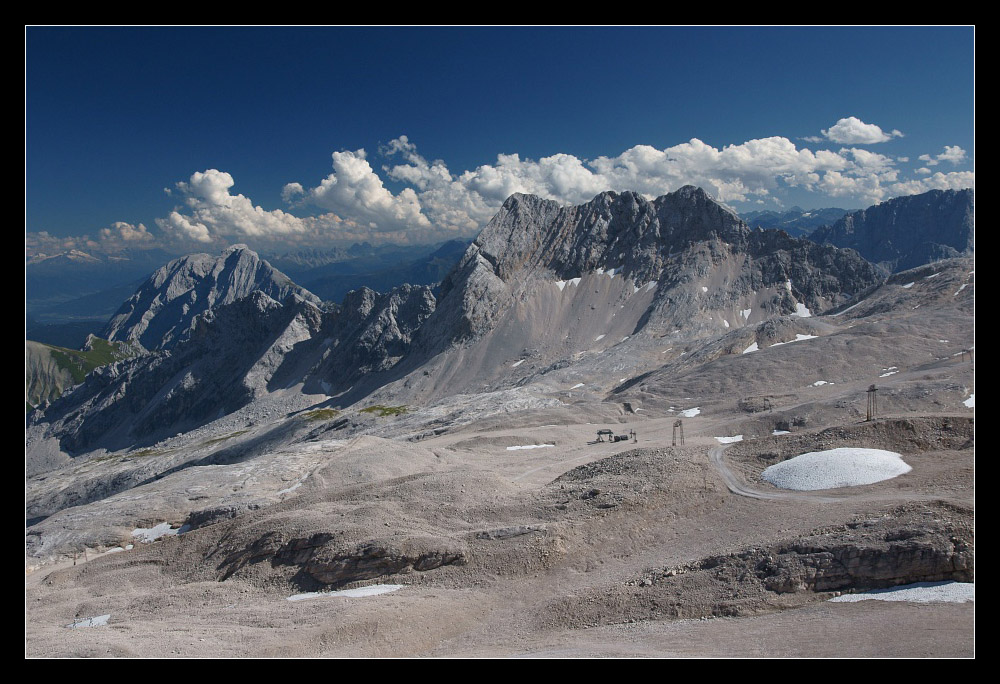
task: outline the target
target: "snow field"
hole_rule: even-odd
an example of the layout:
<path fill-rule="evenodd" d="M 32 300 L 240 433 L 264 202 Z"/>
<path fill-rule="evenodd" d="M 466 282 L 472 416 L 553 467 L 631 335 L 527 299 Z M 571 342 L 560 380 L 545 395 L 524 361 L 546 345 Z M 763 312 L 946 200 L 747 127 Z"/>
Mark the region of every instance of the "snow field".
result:
<path fill-rule="evenodd" d="M 762 472 L 762 478 L 779 488 L 801 491 L 808 491 L 870 484 L 893 478 L 913 470 L 898 453 L 883 450 L 846 447 L 817 452 L 809 452 L 770 466 Z"/>

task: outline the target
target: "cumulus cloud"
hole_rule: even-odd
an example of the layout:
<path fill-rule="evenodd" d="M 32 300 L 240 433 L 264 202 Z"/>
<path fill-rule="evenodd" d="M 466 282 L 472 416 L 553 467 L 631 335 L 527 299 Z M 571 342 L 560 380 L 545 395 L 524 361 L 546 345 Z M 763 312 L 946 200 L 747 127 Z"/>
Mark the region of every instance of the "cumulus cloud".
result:
<path fill-rule="evenodd" d="M 410 228 L 429 228 L 432 224 L 422 212 L 420 202 L 413 188 L 405 188 L 396 195 L 389 191 L 367 161 L 365 149 L 354 151 L 340 151 L 332 153 L 332 163 L 334 171 L 321 181 L 319 185 L 303 192 L 303 201 L 368 224 L 373 229 L 385 232 L 404 231 Z M 286 191 L 293 184 L 285 185 Z"/>
<path fill-rule="evenodd" d="M 943 153 L 934 156 L 927 154 L 920 155 L 918 159 L 926 164 L 926 166 L 937 166 L 943 161 L 947 161 L 954 165 L 961 163 L 966 159 L 966 151 L 959 146 L 949 146 L 945 145 Z"/>
<path fill-rule="evenodd" d="M 167 217 L 156 220 L 157 225 L 168 235 L 178 240 L 208 243 L 221 239 L 265 238 L 270 239 L 310 232 L 309 223 L 281 210 L 267 210 L 253 204 L 250 199 L 241 194 L 234 195 L 229 192 L 236 182 L 229 173 L 213 169 L 202 172 L 195 172 L 188 181 L 176 183 L 175 190 L 183 197 L 188 213 L 182 213 L 182 207 L 174 209 Z"/>
<path fill-rule="evenodd" d="M 873 144 L 885 142 L 895 137 L 903 137 L 903 133 L 895 129 L 890 132 L 884 132 L 878 125 L 865 123 L 856 117 L 852 116 L 843 118 L 828 129 L 821 131 L 822 135 L 830 141 L 840 144 Z M 815 142 L 815 138 L 809 138 L 810 141 Z"/>
<path fill-rule="evenodd" d="M 106 249 L 155 244 L 204 248 L 207 244 L 242 242 L 268 247 L 312 246 L 348 241 L 416 243 L 476 234 L 512 193 L 530 193 L 568 205 L 586 202 L 602 191 L 636 191 L 651 199 L 689 184 L 700 186 L 722 202 L 779 202 L 785 190 L 794 188 L 869 205 L 895 196 L 949 188 L 974 187 L 974 172 L 934 173 L 931 168 L 945 161 L 956 165 L 967 158 L 960 146 L 946 146 L 941 154 L 920 156 L 923 165 L 904 179 L 898 165 L 904 161 L 848 144 L 836 150 L 802 147 L 780 135 L 716 148 L 696 138 L 663 149 L 638 144 L 618 154 L 587 160 L 563 152 L 533 160 L 516 153 L 498 154 L 494 162 L 455 172 L 442 160 L 428 160 L 407 136 L 401 136 L 377 148 L 383 162 L 377 173 L 364 149 L 331 153 L 332 172 L 312 184 L 289 182 L 280 190 L 288 210 L 262 208 L 244 195 L 232 192 L 236 182 L 230 174 L 214 168 L 198 172 L 173 187 L 169 194 L 179 204 L 155 222 L 159 233 L 153 234 L 142 224 L 116 223 L 99 231 L 96 237 L 62 239 L 38 233 L 28 240 L 39 249 L 92 249 L 103 245 Z M 856 144 L 865 130 L 868 142 L 875 138 L 868 125 L 854 119 L 843 119 L 824 134 L 847 139 L 847 127 L 854 126 Z M 318 208 L 321 213 L 299 217 L 291 211 Z M 396 184 L 397 192 L 385 186 L 383 177 Z"/>

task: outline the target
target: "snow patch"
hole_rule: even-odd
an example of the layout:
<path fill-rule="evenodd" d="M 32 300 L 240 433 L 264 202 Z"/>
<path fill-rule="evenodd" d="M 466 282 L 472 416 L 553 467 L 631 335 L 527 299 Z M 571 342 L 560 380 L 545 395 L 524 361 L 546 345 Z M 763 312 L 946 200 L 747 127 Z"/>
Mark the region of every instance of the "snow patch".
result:
<path fill-rule="evenodd" d="M 923 582 L 853 594 L 845 594 L 828 600 L 835 602 L 857 602 L 867 600 L 894 601 L 902 601 L 918 603 L 944 602 L 949 603 L 975 602 L 975 583 L 963 583 L 947 581 L 941 582 Z"/>
<path fill-rule="evenodd" d="M 800 303 L 796 303 L 796 311 L 791 315 L 798 317 L 811 317 L 812 315 L 810 311 L 804 304 Z"/>
<path fill-rule="evenodd" d="M 600 334 L 602 335 L 598 335 L 594 340 L 595 342 L 599 341 L 605 337 L 605 334 Z"/>
<path fill-rule="evenodd" d="M 726 329 L 730 328 L 730 325 L 728 321 L 724 319 L 723 322 L 724 325 Z"/>
<path fill-rule="evenodd" d="M 912 287 L 915 283 L 916 282 L 911 282 L 900 286 L 904 289 L 908 289 Z"/>
<path fill-rule="evenodd" d="M 808 491 L 870 484 L 893 478 L 913 470 L 898 453 L 883 450 L 847 447 L 803 454 L 768 467 L 760 474 L 763 479 L 780 488 L 801 491 Z"/>
<path fill-rule="evenodd" d="M 513 363 L 511 367 L 514 368 L 518 367 L 519 366 L 524 363 L 524 359 L 521 359 L 514 363 Z"/>
<path fill-rule="evenodd" d="M 975 406 L 974 398 L 974 394 L 971 394 L 969 398 L 963 401 L 963 404 L 968 408 L 974 408 Z"/>
<path fill-rule="evenodd" d="M 554 447 L 554 444 L 534 444 L 532 445 L 523 445 L 505 447 L 507 451 L 543 448 Z"/>
<path fill-rule="evenodd" d="M 752 312 L 752 309 L 748 308 L 740 311 L 741 314 L 745 320 L 748 320 Z"/>
<path fill-rule="evenodd" d="M 739 442 L 743 440 L 743 434 L 731 436 L 729 437 L 714 437 L 718 442 L 722 444 L 726 444 Z"/>
<path fill-rule="evenodd" d="M 815 339 L 817 336 L 813 335 L 801 334 L 796 334 L 796 339 L 785 342 L 781 342 L 770 345 L 771 347 L 775 346 L 779 346 L 795 342 L 811 339 Z"/>
<path fill-rule="evenodd" d="M 561 280 L 556 282 L 556 284 L 561 292 L 568 284 L 576 286 L 581 282 L 581 277 L 570 279 L 565 281 Z"/>
<path fill-rule="evenodd" d="M 579 383 L 570 388 L 571 390 L 579 388 L 584 386 L 584 383 Z"/>
<path fill-rule="evenodd" d="M 690 418 L 694 417 L 700 414 L 700 407 L 697 407 L 685 410 L 680 412 L 680 415 Z"/>
<path fill-rule="evenodd" d="M 394 592 L 404 587 L 406 585 L 388 584 L 378 584 L 358 588 L 329 592 L 311 592 L 290 596 L 285 600 L 292 601 L 298 601 L 316 598 L 338 597 L 351 598 L 374 596 Z"/>
<path fill-rule="evenodd" d="M 790 431 L 784 430 L 780 430 L 776 429 L 772 431 L 772 435 L 777 436 L 781 435 L 790 434 Z"/>
<path fill-rule="evenodd" d="M 962 284 L 959 289 L 955 292 L 953 296 L 957 296 L 961 291 L 967 287 L 967 284 Z"/>
<path fill-rule="evenodd" d="M 930 279 L 936 277 L 940 275 L 940 272 L 936 272 L 938 273 L 935 273 L 925 277 L 925 279 Z"/>
<path fill-rule="evenodd" d="M 106 626 L 111 616 L 110 614 L 103 615 L 89 618 L 75 620 L 71 623 L 66 625 L 67 628 L 96 627 L 99 626 Z"/>
<path fill-rule="evenodd" d="M 702 286 L 701 289 L 703 293 L 707 293 L 708 292 L 708 288 L 706 286 Z"/>
<path fill-rule="evenodd" d="M 758 344 L 759 343 L 755 342 L 754 343 L 747 347 L 741 354 L 745 354 L 758 351 L 759 349 Z"/>
<path fill-rule="evenodd" d="M 812 386 L 816 386 L 816 387 L 828 384 L 832 384 L 827 381 L 823 380 L 819 380 L 813 383 L 812 382 Z"/>
<path fill-rule="evenodd" d="M 657 282 L 656 281 L 652 281 L 645 286 L 645 287 L 647 291 L 651 291 L 657 286 Z"/>
<path fill-rule="evenodd" d="M 183 525 L 182 527 L 174 529 L 169 522 L 163 522 L 151 528 L 137 528 L 132 531 L 131 536 L 141 543 L 151 543 L 165 536 L 171 536 L 185 533 L 190 529 L 190 525 Z"/>

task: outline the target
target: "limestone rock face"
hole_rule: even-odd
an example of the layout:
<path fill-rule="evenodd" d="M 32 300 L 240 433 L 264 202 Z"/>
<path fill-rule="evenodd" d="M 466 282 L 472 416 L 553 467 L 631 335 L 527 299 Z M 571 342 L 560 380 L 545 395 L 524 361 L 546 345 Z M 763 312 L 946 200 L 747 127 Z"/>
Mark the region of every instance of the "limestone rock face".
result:
<path fill-rule="evenodd" d="M 107 325 L 101 337 L 114 341 L 127 341 L 140 344 L 147 350 L 170 348 L 192 330 L 196 316 L 217 307 L 232 303 L 258 290 L 275 301 L 284 301 L 291 293 L 319 305 L 319 299 L 293 282 L 244 245 L 233 245 L 217 257 L 206 254 L 193 254 L 172 261 L 156 271 L 123 305 Z"/>
<path fill-rule="evenodd" d="M 831 226 L 819 228 L 809 236 L 816 242 L 854 249 L 867 259 L 893 272 L 905 270 L 942 259 L 974 254 L 975 198 L 973 189 L 959 190 L 933 190 L 923 194 L 892 199 L 864 210 L 850 213 Z"/>
<path fill-rule="evenodd" d="M 662 328 L 690 322 L 706 310 L 705 289 L 692 287 L 696 279 L 715 279 L 722 290 L 713 292 L 711 305 L 717 309 L 760 310 L 764 289 L 768 315 L 827 310 L 882 279 L 876 268 L 854 253 L 792 237 L 780 231 L 751 231 L 736 214 L 698 188 L 687 186 L 651 201 L 636 193 L 603 192 L 584 205 L 569 208 L 531 195 L 513 194 L 465 253 L 459 264 L 443 283 L 437 312 L 421 335 L 430 347 L 474 340 L 489 332 L 508 310 L 526 297 L 532 280 L 567 282 L 594 273 L 619 276 L 639 287 L 656 288 L 657 294 L 643 325 L 666 316 L 672 320 L 659 320 Z"/>

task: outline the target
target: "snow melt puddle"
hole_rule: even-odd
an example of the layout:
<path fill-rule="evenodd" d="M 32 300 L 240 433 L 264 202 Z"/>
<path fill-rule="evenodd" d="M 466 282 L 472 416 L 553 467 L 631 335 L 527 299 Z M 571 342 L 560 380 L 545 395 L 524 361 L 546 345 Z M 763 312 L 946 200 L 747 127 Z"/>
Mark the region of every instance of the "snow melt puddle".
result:
<path fill-rule="evenodd" d="M 524 359 L 522 359 L 512 364 L 511 368 L 515 368 L 519 366 L 524 363 Z"/>
<path fill-rule="evenodd" d="M 505 448 L 509 451 L 513 450 L 517 450 L 534 449 L 541 448 L 554 447 L 554 444 L 535 444 L 531 445 L 525 445 L 511 446 Z"/>
<path fill-rule="evenodd" d="M 743 440 L 743 434 L 727 437 L 714 437 L 722 444 L 726 444 L 739 442 Z"/>
<path fill-rule="evenodd" d="M 808 491 L 870 484 L 893 478 L 913 470 L 898 453 L 883 450 L 862 448 L 837 448 L 819 452 L 809 452 L 766 468 L 761 475 L 763 479 L 780 488 L 801 491 Z"/>
<path fill-rule="evenodd" d="M 963 403 L 966 407 L 970 408 L 974 408 L 975 406 L 974 398 L 974 394 L 971 394 L 969 398 L 963 401 Z"/>
<path fill-rule="evenodd" d="M 690 418 L 694 417 L 700 414 L 700 407 L 697 407 L 685 410 L 680 412 L 680 415 Z"/>
<path fill-rule="evenodd" d="M 406 585 L 390 584 L 378 584 L 358 588 L 329 592 L 312 592 L 294 595 L 287 598 L 288 601 L 299 601 L 316 598 L 338 597 L 349 598 L 355 598 L 379 595 L 393 592 L 402 588 Z"/>
<path fill-rule="evenodd" d="M 103 615 L 94 617 L 75 620 L 71 623 L 64 627 L 71 628 L 106 626 L 111 616 L 110 614 Z"/>
<path fill-rule="evenodd" d="M 902 285 L 903 290 L 904 289 L 908 289 L 912 287 L 915 283 L 916 282 L 912 282 Z"/>
<path fill-rule="evenodd" d="M 131 536 L 141 543 L 151 543 L 165 536 L 170 536 L 186 533 L 191 527 L 185 524 L 179 528 L 174 529 L 169 522 L 163 522 L 151 528 L 137 528 L 132 531 Z"/>
<path fill-rule="evenodd" d="M 941 582 L 923 582 L 854 594 L 844 594 L 829 600 L 833 602 L 858 602 L 866 600 L 899 601 L 921 603 L 941 602 L 954 603 L 975 602 L 975 583 L 963 583 L 948 581 Z"/>
<path fill-rule="evenodd" d="M 754 343 L 747 347 L 741 354 L 745 354 L 758 351 L 759 350 L 757 341 L 756 343 L 755 341 Z"/>

